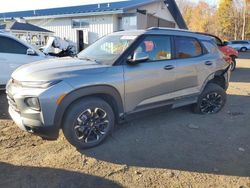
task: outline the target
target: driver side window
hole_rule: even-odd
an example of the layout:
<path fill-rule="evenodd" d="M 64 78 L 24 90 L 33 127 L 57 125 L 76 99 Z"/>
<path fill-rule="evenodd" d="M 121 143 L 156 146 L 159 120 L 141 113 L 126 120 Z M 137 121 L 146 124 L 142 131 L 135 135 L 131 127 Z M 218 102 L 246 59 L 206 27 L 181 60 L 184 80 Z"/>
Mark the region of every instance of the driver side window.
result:
<path fill-rule="evenodd" d="M 140 44 L 137 48 L 136 47 L 135 53 L 139 53 L 142 52 L 146 53 L 149 57 L 148 61 L 154 61 L 167 60 L 172 58 L 171 55 L 171 40 L 170 36 L 147 36 Z"/>

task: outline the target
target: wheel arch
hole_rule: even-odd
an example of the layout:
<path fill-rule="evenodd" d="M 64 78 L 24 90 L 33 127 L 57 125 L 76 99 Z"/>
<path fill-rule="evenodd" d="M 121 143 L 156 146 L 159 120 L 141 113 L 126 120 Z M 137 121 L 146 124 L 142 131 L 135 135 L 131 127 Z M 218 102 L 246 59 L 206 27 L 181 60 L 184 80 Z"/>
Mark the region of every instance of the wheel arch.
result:
<path fill-rule="evenodd" d="M 89 86 L 81 88 L 74 90 L 66 95 L 58 107 L 56 111 L 55 117 L 54 120 L 54 124 L 58 129 L 61 128 L 63 119 L 64 116 L 71 104 L 86 97 L 97 97 L 102 99 L 108 103 L 112 108 L 114 112 L 117 121 L 119 119 L 120 115 L 124 113 L 123 102 L 122 98 L 118 91 L 114 87 L 106 85 L 98 85 L 96 86 Z"/>
<path fill-rule="evenodd" d="M 228 85 L 224 76 L 225 72 L 227 71 L 229 67 L 225 70 L 219 70 L 212 74 L 208 76 L 201 90 L 202 91 L 204 90 L 209 83 L 214 83 L 218 85 L 224 89 L 226 90 L 228 86 Z"/>

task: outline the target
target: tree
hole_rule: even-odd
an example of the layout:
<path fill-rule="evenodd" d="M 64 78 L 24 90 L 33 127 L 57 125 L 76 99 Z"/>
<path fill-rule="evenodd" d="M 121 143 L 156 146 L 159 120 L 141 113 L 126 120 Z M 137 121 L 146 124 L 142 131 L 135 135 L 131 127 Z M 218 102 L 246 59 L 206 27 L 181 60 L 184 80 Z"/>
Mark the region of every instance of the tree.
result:
<path fill-rule="evenodd" d="M 234 19 L 233 10 L 234 4 L 233 0 L 220 0 L 219 7 L 217 11 L 218 23 L 219 23 L 220 31 L 221 35 L 228 40 L 233 39 L 234 37 Z"/>
<path fill-rule="evenodd" d="M 216 35 L 225 40 L 250 39 L 250 0 L 220 0 L 218 5 L 213 7 L 211 4 L 205 3 L 209 0 L 200 0 L 197 4 L 189 0 L 177 0 L 177 3 L 189 29 L 195 31 L 205 32 Z"/>
<path fill-rule="evenodd" d="M 242 31 L 242 35 L 241 37 L 243 41 L 245 39 L 245 35 L 249 33 L 250 31 L 249 21 L 250 13 L 250 0 L 243 0 L 243 18 Z"/>

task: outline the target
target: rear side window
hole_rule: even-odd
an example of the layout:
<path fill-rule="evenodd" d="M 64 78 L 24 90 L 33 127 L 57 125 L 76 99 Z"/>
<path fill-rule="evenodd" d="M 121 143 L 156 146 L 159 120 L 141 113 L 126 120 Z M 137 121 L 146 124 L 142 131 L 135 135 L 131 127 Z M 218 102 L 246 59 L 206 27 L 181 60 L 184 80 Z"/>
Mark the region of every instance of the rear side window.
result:
<path fill-rule="evenodd" d="M 7 37 L 0 36 L 0 53 L 4 53 L 21 54 L 26 54 L 28 48 L 22 44 L 17 41 Z"/>
<path fill-rule="evenodd" d="M 202 41 L 203 44 L 206 49 L 209 53 L 217 53 L 218 51 L 218 47 L 215 45 L 216 44 L 208 41 Z"/>
<path fill-rule="evenodd" d="M 202 48 L 200 44 L 197 39 L 189 37 L 175 37 L 176 56 L 178 59 L 189 58 L 196 57 L 202 54 Z"/>
<path fill-rule="evenodd" d="M 135 51 L 136 52 L 142 52 L 147 53 L 149 57 L 149 61 L 153 61 L 166 60 L 171 59 L 171 37 L 169 36 L 147 36 L 140 44 Z"/>

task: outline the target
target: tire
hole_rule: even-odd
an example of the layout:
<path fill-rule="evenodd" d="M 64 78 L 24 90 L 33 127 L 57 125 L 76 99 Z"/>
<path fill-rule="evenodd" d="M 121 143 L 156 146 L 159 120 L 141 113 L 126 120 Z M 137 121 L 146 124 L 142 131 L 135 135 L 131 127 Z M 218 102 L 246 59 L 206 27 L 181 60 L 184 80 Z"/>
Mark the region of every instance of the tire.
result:
<path fill-rule="evenodd" d="M 236 67 L 236 59 L 233 55 L 231 58 L 232 59 L 232 63 L 230 69 L 232 71 L 234 71 Z"/>
<path fill-rule="evenodd" d="M 62 127 L 64 135 L 69 142 L 78 149 L 84 149 L 93 147 L 98 145 L 102 143 L 108 136 L 112 131 L 114 129 L 115 119 L 114 113 L 110 105 L 105 101 L 99 98 L 93 97 L 87 97 L 73 103 L 69 108 L 66 113 L 64 120 L 63 127 Z"/>
<path fill-rule="evenodd" d="M 224 106 L 226 102 L 226 97 L 227 97 L 226 93 L 224 89 L 218 85 L 213 83 L 209 83 L 205 88 L 203 92 L 199 96 L 197 104 L 194 105 L 194 112 L 200 114 L 215 114 L 219 112 Z"/>
<path fill-rule="evenodd" d="M 243 47 L 239 50 L 242 52 L 246 52 L 247 50 L 247 48 L 245 47 Z"/>

